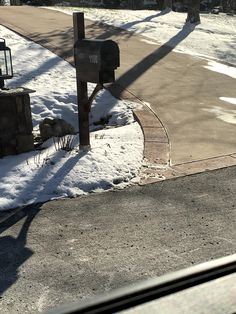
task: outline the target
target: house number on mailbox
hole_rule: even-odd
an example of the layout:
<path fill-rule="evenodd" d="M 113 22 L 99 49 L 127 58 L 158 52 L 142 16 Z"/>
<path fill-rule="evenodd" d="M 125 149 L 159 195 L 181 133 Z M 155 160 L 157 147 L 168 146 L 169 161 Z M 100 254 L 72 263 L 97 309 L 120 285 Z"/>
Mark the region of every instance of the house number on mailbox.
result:
<path fill-rule="evenodd" d="M 90 63 L 97 64 L 98 64 L 98 56 L 96 55 L 89 55 L 89 59 Z"/>

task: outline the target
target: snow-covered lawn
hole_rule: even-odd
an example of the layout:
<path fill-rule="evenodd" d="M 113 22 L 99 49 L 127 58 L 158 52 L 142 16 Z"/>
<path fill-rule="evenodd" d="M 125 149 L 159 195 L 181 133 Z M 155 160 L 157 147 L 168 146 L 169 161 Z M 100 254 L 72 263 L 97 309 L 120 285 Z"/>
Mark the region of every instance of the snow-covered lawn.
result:
<path fill-rule="evenodd" d="M 186 13 L 168 12 L 163 12 L 151 10 L 115 10 L 88 8 L 54 7 L 48 7 L 54 9 L 70 14 L 74 11 L 78 11 L 85 12 L 85 16 L 89 19 L 102 22 L 122 28 L 137 34 L 141 34 L 155 42 L 162 44 L 167 44 L 175 48 L 177 41 L 178 43 L 175 51 L 196 55 L 204 56 L 208 58 L 213 58 L 236 65 L 236 54 L 235 50 L 236 44 L 236 16 L 229 16 L 223 13 L 218 15 L 210 14 L 201 14 L 201 23 L 195 27 L 194 31 L 190 33 L 184 38 L 186 33 L 189 29 L 185 29 L 185 25 Z M 180 43 L 180 37 L 183 37 Z"/>
<path fill-rule="evenodd" d="M 76 134 L 72 139 L 72 150 L 67 152 L 59 148 L 57 141 L 49 140 L 43 144 L 44 149 L 14 156 L 8 156 L 0 159 L 0 211 L 31 203 L 46 201 L 50 199 L 75 196 L 90 192 L 107 190 L 115 187 L 122 188 L 138 179 L 139 169 L 142 163 L 143 137 L 140 127 L 133 119 L 132 108 L 138 105 L 127 101 L 120 101 L 111 96 L 108 91 L 101 91 L 93 103 L 90 117 L 91 127 L 91 150 L 87 152 L 79 151 L 79 140 Z M 75 71 L 72 66 L 52 53 L 38 45 L 21 37 L 1 26 L 0 27 L 1 36 L 5 39 L 8 46 L 12 48 L 13 63 L 15 72 L 14 78 L 7 82 L 10 86 L 22 86 L 36 90 L 36 93 L 31 94 L 31 105 L 34 129 L 36 132 L 39 124 L 45 117 L 57 117 L 62 118 L 73 125 L 78 130 L 77 120 L 76 89 Z M 95 123 L 109 116 L 109 123 L 105 128 Z M 91 83 L 89 87 L 90 94 L 94 87 Z"/>

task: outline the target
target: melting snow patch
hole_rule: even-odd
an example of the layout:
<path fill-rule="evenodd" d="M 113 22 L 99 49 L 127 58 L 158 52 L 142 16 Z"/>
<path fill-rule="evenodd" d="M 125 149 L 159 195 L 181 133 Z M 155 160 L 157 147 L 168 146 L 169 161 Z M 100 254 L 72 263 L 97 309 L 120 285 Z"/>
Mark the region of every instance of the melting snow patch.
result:
<path fill-rule="evenodd" d="M 236 98 L 222 97 L 220 97 L 220 100 L 227 102 L 231 104 L 236 105 Z"/>
<path fill-rule="evenodd" d="M 208 66 L 204 66 L 204 68 L 206 68 L 212 71 L 227 75 L 235 79 L 236 77 L 236 68 L 234 67 L 228 66 L 224 64 L 219 63 L 214 61 L 210 61 L 209 63 L 208 61 Z"/>
<path fill-rule="evenodd" d="M 217 118 L 227 123 L 234 124 L 236 124 L 236 110 L 230 110 L 226 109 L 216 106 L 211 109 L 203 109 L 204 111 L 215 114 Z"/>
<path fill-rule="evenodd" d="M 151 45 L 156 45 L 159 43 L 149 40 L 145 39 L 141 39 L 141 41 Z"/>

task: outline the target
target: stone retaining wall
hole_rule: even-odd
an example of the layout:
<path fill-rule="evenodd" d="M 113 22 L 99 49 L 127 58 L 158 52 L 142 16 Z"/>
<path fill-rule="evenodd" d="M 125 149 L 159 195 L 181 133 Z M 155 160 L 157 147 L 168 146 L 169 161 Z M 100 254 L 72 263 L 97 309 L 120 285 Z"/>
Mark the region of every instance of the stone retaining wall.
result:
<path fill-rule="evenodd" d="M 21 91 L 20 93 L 15 91 L 11 92 L 0 92 L 0 157 L 8 155 L 22 153 L 33 149 L 34 145 L 32 131 L 33 130 L 29 94 Z"/>

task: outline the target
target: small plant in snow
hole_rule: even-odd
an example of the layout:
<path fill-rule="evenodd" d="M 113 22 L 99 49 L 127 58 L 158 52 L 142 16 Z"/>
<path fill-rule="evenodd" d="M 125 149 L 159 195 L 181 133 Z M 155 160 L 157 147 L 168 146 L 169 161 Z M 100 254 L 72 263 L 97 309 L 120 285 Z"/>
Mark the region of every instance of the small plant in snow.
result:
<path fill-rule="evenodd" d="M 44 150 L 37 150 L 37 152 L 33 157 L 33 163 L 38 167 L 42 167 L 46 165 L 50 165 L 54 164 L 51 160 L 49 156 L 49 152 L 48 149 L 44 155 Z M 28 167 L 31 163 L 31 159 L 28 159 L 27 157 L 26 162 L 26 163 Z"/>
<path fill-rule="evenodd" d="M 63 150 L 68 151 L 72 151 L 73 149 L 73 145 L 74 135 L 66 135 L 62 137 L 53 137 L 53 141 L 54 145 L 56 151 Z"/>
<path fill-rule="evenodd" d="M 41 150 L 35 155 L 34 156 L 34 164 L 35 164 L 39 167 L 41 163 Z"/>
<path fill-rule="evenodd" d="M 47 165 L 54 165 L 54 162 L 52 162 L 49 156 L 49 151 L 47 151 L 45 157 L 44 156 L 42 166 Z"/>

